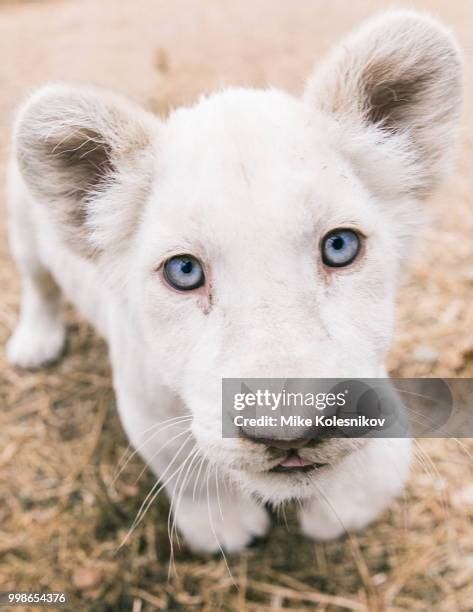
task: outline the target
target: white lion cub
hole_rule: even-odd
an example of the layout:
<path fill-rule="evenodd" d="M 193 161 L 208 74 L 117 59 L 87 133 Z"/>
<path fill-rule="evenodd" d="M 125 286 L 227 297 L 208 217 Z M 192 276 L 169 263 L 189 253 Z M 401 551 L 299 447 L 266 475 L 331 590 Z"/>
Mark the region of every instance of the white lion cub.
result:
<path fill-rule="evenodd" d="M 36 368 L 61 356 L 66 331 L 61 315 L 61 294 L 70 299 L 109 342 L 119 414 L 131 441 L 159 477 L 171 497 L 175 522 L 193 549 L 237 551 L 266 530 L 268 521 L 263 503 L 299 499 L 302 530 L 315 539 L 327 539 L 364 526 L 377 517 L 401 490 L 410 466 L 409 440 L 281 440 L 221 437 L 221 377 L 385 377 L 383 362 L 392 336 L 394 299 L 403 261 L 419 221 L 418 201 L 429 195 L 447 169 L 460 111 L 462 64 L 452 35 L 433 18 L 405 10 L 375 17 L 343 41 L 310 78 L 301 100 L 278 90 L 228 89 L 200 100 L 194 107 L 178 109 L 165 122 L 118 96 L 95 89 L 60 85 L 47 86 L 30 97 L 20 110 L 14 132 L 10 184 L 11 246 L 23 280 L 21 316 L 7 348 L 8 359 L 19 367 Z"/>

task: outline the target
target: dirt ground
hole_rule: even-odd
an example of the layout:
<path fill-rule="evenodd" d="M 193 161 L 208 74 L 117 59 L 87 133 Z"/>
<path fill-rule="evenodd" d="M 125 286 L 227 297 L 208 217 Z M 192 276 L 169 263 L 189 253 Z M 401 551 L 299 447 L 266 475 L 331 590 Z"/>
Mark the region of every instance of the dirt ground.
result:
<path fill-rule="evenodd" d="M 117 549 L 154 478 L 148 471 L 139 479 L 143 464 L 135 457 L 113 485 L 113 477 L 127 444 L 115 412 L 105 345 L 69 310 L 70 340 L 65 360 L 44 372 L 28 373 L 15 371 L 0 357 L 0 589 L 67 591 L 70 596 L 69 610 L 111 611 L 186 610 L 279 610 L 459 611 L 473 610 L 473 501 L 472 440 L 424 440 L 418 443 L 418 462 L 405 495 L 372 528 L 345 540 L 317 546 L 299 536 L 290 507 L 286 519 L 276 516 L 269 539 L 243 555 L 228 559 L 231 576 L 222 557 L 197 557 L 178 547 L 168 580 L 170 549 L 167 534 L 167 500 L 159 500 L 124 548 Z M 23 95 L 48 80 L 91 81 L 129 95 L 160 114 L 176 104 L 193 102 L 200 93 L 228 84 L 280 86 L 299 93 L 312 64 L 343 32 L 385 4 L 380 2 L 337 0 L 254 0 L 16 1 L 0 2 L 0 123 L 0 178 L 3 184 L 12 111 Z M 471 77 L 473 42 L 473 3 L 458 0 L 409 3 L 435 12 L 455 28 L 465 53 L 467 85 L 463 135 L 456 171 L 438 195 L 427 203 L 433 219 L 420 244 L 399 300 L 399 324 L 389 368 L 397 376 L 473 377 L 473 228 L 471 159 L 473 155 Z M 3 347 L 17 316 L 19 281 L 6 245 L 4 214 L 0 226 L 0 343 Z"/>

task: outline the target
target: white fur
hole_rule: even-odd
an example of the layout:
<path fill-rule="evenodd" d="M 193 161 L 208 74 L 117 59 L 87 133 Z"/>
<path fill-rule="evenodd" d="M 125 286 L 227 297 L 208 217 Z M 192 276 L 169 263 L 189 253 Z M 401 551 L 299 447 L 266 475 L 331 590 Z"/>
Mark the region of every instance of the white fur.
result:
<path fill-rule="evenodd" d="M 374 519 L 401 490 L 408 473 L 410 450 L 409 440 L 332 441 L 300 451 L 307 459 L 331 465 L 306 475 L 267 473 L 275 463 L 264 447 L 248 440 L 221 439 L 221 377 L 384 377 L 384 359 L 392 337 L 394 298 L 409 239 L 419 222 L 417 200 L 430 192 L 447 167 L 461 99 L 461 65 L 451 34 L 431 18 L 403 11 L 376 18 L 344 42 L 311 78 L 302 101 L 280 91 L 229 89 L 202 99 L 194 107 L 178 109 L 165 123 L 120 98 L 97 90 L 56 85 L 45 87 L 24 103 L 16 123 L 10 183 L 11 243 L 24 282 L 20 321 L 6 351 L 12 363 L 33 368 L 60 356 L 65 330 L 59 313 L 59 288 L 109 341 L 119 413 L 131 441 L 167 485 L 178 526 L 194 549 L 237 551 L 268 526 L 262 501 L 277 503 L 293 498 L 302 500 L 302 530 L 316 539 L 335 537 L 345 529 L 359 529 Z M 360 259 L 347 269 L 326 269 L 320 261 L 319 242 L 328 230 L 345 226 L 357 228 L 367 237 Z M 198 291 L 181 294 L 166 287 L 157 270 L 167 256 L 189 252 L 203 260 L 210 283 Z M 149 430 L 166 419 L 188 414 L 192 420 L 169 422 L 151 438 Z M 185 430 L 190 421 L 192 434 L 187 441 Z"/>

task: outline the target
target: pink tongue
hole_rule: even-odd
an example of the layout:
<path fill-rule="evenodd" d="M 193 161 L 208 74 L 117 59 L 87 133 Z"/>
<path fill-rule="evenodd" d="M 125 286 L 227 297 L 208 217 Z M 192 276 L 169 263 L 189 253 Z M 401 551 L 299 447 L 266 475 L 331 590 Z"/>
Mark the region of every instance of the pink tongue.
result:
<path fill-rule="evenodd" d="M 285 467 L 303 467 L 312 465 L 312 462 L 306 460 L 295 454 L 289 454 L 278 466 Z"/>

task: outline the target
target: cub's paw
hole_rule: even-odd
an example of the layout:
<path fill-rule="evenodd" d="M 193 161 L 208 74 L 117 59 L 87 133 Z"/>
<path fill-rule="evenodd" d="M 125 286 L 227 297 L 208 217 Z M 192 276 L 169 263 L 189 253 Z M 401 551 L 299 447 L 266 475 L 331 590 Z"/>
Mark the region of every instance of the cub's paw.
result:
<path fill-rule="evenodd" d="M 326 504 L 318 502 L 310 502 L 303 506 L 299 512 L 299 519 L 302 532 L 307 536 L 317 541 L 327 541 L 335 539 L 346 533 L 346 528 L 341 518 L 337 516 L 333 510 Z"/>
<path fill-rule="evenodd" d="M 301 528 L 304 534 L 317 541 L 326 541 L 335 539 L 350 532 L 361 530 L 376 520 L 392 498 L 386 496 L 383 503 L 369 503 L 369 500 L 355 498 L 355 502 L 349 499 L 333 498 L 329 502 L 324 499 L 313 500 L 305 504 L 299 512 L 299 517 Z"/>
<path fill-rule="evenodd" d="M 188 545 L 194 552 L 217 553 L 222 550 L 229 553 L 237 553 L 249 545 L 253 539 L 264 535 L 269 527 L 269 518 L 266 510 L 251 499 L 232 498 L 221 499 L 220 505 L 216 499 L 211 499 L 209 505 L 204 501 L 194 501 L 187 499 L 181 501 L 176 517 L 176 522 Z"/>
<path fill-rule="evenodd" d="M 7 344 L 6 349 L 6 355 L 8 360 L 11 364 L 24 369 L 33 369 L 50 364 L 58 359 L 63 352 L 66 336 L 65 324 L 59 320 L 38 323 L 34 324 L 30 323 L 20 322 Z"/>

